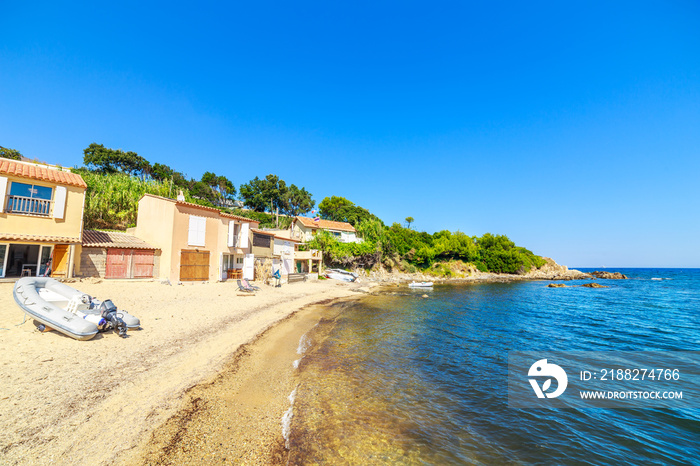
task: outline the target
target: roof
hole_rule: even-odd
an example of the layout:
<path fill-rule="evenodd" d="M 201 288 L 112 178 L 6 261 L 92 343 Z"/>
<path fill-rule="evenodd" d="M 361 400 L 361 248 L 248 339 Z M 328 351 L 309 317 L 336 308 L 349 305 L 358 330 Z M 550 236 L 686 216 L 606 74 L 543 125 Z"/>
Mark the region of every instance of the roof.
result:
<path fill-rule="evenodd" d="M 88 230 L 84 230 L 82 243 L 82 247 L 111 248 L 146 249 L 151 250 L 160 249 L 150 245 L 141 239 L 127 233 L 106 231 Z"/>
<path fill-rule="evenodd" d="M 60 243 L 67 243 L 78 244 L 81 242 L 79 237 L 48 236 L 36 235 L 28 235 L 8 233 L 0 233 L 0 240 L 18 241 L 35 242 Z"/>
<path fill-rule="evenodd" d="M 354 232 L 356 231 L 354 227 L 350 224 L 346 222 L 340 222 L 321 219 L 318 222 L 313 219 L 305 217 L 297 216 L 296 219 L 298 221 L 303 225 L 308 228 L 314 228 L 328 230 L 334 230 Z"/>
<path fill-rule="evenodd" d="M 142 199 L 145 197 L 150 197 L 170 202 L 180 206 L 182 206 L 202 210 L 218 213 L 221 217 L 234 219 L 246 222 L 249 222 L 259 224 L 260 222 L 252 219 L 223 212 L 216 208 L 192 203 L 189 202 L 176 200 L 152 194 L 146 193 L 140 198 Z"/>
<path fill-rule="evenodd" d="M 276 234 L 274 232 L 266 231 L 255 228 L 251 228 L 252 231 L 256 233 L 268 236 L 276 236 Z"/>
<path fill-rule="evenodd" d="M 44 165 L 22 162 L 8 159 L 0 158 L 0 174 L 15 176 L 46 182 L 79 187 L 86 188 L 87 186 L 81 176 L 66 170 L 61 170 Z"/>

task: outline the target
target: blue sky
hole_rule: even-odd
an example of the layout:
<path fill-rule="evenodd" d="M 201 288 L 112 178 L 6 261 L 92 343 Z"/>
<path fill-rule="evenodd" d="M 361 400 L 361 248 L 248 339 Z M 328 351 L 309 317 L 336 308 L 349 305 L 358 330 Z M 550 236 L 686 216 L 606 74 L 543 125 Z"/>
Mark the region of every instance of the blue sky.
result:
<path fill-rule="evenodd" d="M 506 234 L 518 244 L 570 266 L 635 266 L 700 267 L 700 2 L 354 2 L 339 6 L 331 2 L 197 2 L 110 2 L 114 4 L 0 1 L 0 144 L 37 159 L 66 166 L 82 165 L 82 150 L 93 142 L 136 152 L 153 162 L 165 163 L 197 179 L 205 170 L 225 175 L 237 185 L 271 173 L 310 191 L 317 202 L 330 195 L 344 196 L 390 223 L 412 216 L 417 229 Z"/>

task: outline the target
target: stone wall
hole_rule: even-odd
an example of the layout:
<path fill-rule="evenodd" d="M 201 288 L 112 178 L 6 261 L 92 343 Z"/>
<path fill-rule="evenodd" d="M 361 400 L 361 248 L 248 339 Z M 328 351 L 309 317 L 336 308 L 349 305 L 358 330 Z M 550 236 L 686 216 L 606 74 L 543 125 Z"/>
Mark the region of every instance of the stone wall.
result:
<path fill-rule="evenodd" d="M 104 278 L 106 270 L 106 262 L 107 252 L 105 248 L 87 248 L 83 247 L 80 256 L 80 275 L 83 277 L 91 277 Z"/>

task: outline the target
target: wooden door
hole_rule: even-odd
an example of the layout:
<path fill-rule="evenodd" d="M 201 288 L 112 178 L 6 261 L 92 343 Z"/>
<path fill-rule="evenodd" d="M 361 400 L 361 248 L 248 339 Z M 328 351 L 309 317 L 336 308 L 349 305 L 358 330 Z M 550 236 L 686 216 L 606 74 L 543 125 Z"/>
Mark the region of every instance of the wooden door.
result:
<path fill-rule="evenodd" d="M 180 281 L 208 281 L 209 277 L 209 259 L 210 255 L 209 251 L 205 251 L 181 250 L 180 267 Z"/>
<path fill-rule="evenodd" d="M 107 256 L 105 278 L 130 278 L 129 274 L 131 263 L 131 249 L 116 249 L 112 248 L 107 250 Z"/>
<path fill-rule="evenodd" d="M 132 254 L 133 270 L 133 278 L 153 278 L 154 258 L 154 252 L 147 250 L 133 250 Z"/>
<path fill-rule="evenodd" d="M 53 251 L 52 266 L 52 270 L 51 277 L 67 277 L 68 261 L 68 245 L 55 245 Z"/>

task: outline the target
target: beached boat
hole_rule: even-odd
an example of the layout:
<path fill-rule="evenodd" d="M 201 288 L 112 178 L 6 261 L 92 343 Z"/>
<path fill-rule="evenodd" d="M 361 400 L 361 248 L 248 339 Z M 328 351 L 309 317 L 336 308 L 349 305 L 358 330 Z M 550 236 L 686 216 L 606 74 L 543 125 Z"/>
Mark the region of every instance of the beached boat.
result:
<path fill-rule="evenodd" d="M 411 288 L 429 288 L 433 287 L 433 282 L 417 282 L 413 281 L 407 285 Z"/>
<path fill-rule="evenodd" d="M 16 282 L 13 292 L 14 298 L 18 305 L 29 315 L 42 324 L 78 340 L 88 340 L 95 336 L 98 332 L 113 329 L 122 337 L 126 337 L 127 328 L 134 329 L 140 327 L 140 322 L 138 318 L 118 309 L 109 299 L 101 301 L 94 298 L 54 279 L 46 277 L 23 277 Z"/>
<path fill-rule="evenodd" d="M 327 269 L 324 275 L 328 278 L 333 279 L 350 282 L 354 282 L 359 276 L 355 273 L 346 271 L 341 269 Z"/>

